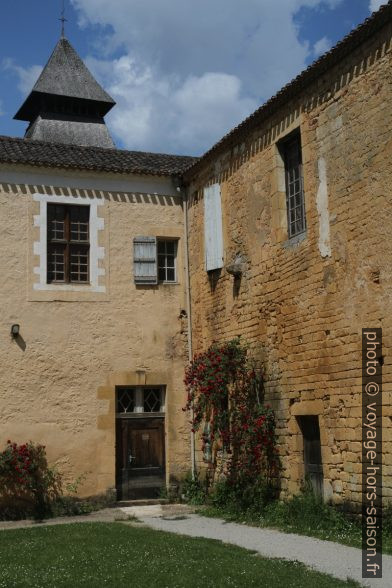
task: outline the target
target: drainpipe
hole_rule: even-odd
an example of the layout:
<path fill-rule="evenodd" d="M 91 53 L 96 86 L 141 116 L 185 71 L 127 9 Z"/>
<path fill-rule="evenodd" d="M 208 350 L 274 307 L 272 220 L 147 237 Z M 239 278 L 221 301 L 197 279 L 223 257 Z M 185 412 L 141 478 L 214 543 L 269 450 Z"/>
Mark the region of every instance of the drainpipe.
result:
<path fill-rule="evenodd" d="M 189 268 L 189 255 L 188 232 L 188 200 L 186 190 L 180 181 L 176 189 L 178 192 L 182 194 L 183 202 L 184 226 L 184 248 L 185 270 L 186 306 L 187 304 L 187 328 L 188 350 L 188 362 L 191 363 L 193 357 L 192 336 L 191 309 L 190 279 Z M 195 443 L 195 434 L 191 429 L 190 439 L 191 461 L 191 470 L 192 480 L 194 480 L 196 475 Z M 192 423 L 194 416 L 193 405 L 191 408 L 191 417 Z"/>

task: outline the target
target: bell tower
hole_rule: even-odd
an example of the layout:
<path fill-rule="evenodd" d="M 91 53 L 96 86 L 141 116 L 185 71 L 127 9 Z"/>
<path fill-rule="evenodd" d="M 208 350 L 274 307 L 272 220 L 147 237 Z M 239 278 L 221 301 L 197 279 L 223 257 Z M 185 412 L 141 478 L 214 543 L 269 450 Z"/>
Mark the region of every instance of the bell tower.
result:
<path fill-rule="evenodd" d="M 97 82 L 70 43 L 63 35 L 63 28 L 62 35 L 42 72 L 30 93 L 13 118 L 29 122 L 24 138 L 51 142 L 108 148 L 116 148 L 103 118 L 116 103 Z"/>

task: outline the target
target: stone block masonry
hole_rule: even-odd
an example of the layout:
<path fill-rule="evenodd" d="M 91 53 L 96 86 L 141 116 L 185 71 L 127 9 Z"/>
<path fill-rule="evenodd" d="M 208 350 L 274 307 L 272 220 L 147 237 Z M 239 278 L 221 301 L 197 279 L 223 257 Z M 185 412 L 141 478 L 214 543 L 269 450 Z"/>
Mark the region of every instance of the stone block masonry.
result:
<path fill-rule="evenodd" d="M 361 328 L 382 326 L 385 363 L 383 368 L 385 413 L 385 462 L 383 488 L 385 498 L 392 498 L 392 458 L 390 441 L 392 380 L 391 354 L 392 336 L 392 204 L 391 184 L 392 130 L 391 24 L 387 24 L 372 37 L 359 45 L 261 122 L 234 138 L 200 163 L 196 173 L 188 173 L 189 207 L 189 232 L 193 341 L 196 352 L 206 348 L 212 341 L 227 340 L 238 335 L 251 343 L 254 355 L 264 364 L 266 371 L 266 398 L 275 408 L 278 420 L 279 449 L 282 462 L 282 495 L 289 495 L 298 491 L 304 476 L 303 439 L 299 424 L 302 416 L 318 416 L 324 481 L 324 496 L 338 503 L 347 502 L 357 509 L 361 498 Z M 220 183 L 222 206 L 224 250 L 224 266 L 229 266 L 238 256 L 247 261 L 240 280 L 223 269 L 207 273 L 204 264 L 204 231 L 203 188 L 214 183 Z M 293 239 L 288 239 L 284 166 L 281 144 L 293 132 L 301 133 L 302 169 L 307 228 L 305 233 Z"/>

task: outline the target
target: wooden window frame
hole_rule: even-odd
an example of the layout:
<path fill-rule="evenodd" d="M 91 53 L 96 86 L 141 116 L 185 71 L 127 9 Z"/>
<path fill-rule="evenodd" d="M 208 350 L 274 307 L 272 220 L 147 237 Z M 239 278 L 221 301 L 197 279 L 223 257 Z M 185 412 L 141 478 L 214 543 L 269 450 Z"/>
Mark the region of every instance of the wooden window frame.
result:
<path fill-rule="evenodd" d="M 47 206 L 47 284 L 90 284 L 90 207 L 85 205 L 48 203 Z M 76 240 L 71 238 L 71 211 L 77 208 L 88 209 L 87 232 L 87 240 Z M 71 279 L 71 258 L 72 248 L 81 247 L 87 252 L 87 276 L 86 280 L 79 280 Z M 50 263 L 50 252 L 56 247 L 62 246 L 64 251 L 64 279 L 62 280 L 51 278 Z M 52 232 L 50 225 L 51 220 L 50 215 L 50 208 L 61 207 L 65 210 L 64 223 L 64 238 L 60 239 L 51 237 Z"/>
<path fill-rule="evenodd" d="M 288 238 L 291 239 L 306 232 L 306 218 L 305 201 L 303 183 L 302 149 L 300 133 L 296 131 L 282 141 L 280 145 L 280 149 L 284 165 L 285 177 L 286 204 L 287 216 L 287 224 Z M 295 187 L 298 183 L 298 188 Z"/>
<path fill-rule="evenodd" d="M 158 283 L 177 283 L 177 263 L 178 243 L 178 239 L 170 238 L 157 238 L 156 246 L 157 248 L 157 267 Z M 173 243 L 174 247 L 174 253 L 167 253 L 167 243 Z M 168 269 L 174 269 L 174 279 L 167 279 Z M 159 252 L 159 244 L 164 244 L 165 250 L 164 254 Z M 175 266 L 168 266 L 168 258 L 172 258 Z M 165 279 L 160 278 L 160 271 L 165 271 Z M 160 263 L 160 259 L 164 258 L 164 263 L 162 264 Z"/>

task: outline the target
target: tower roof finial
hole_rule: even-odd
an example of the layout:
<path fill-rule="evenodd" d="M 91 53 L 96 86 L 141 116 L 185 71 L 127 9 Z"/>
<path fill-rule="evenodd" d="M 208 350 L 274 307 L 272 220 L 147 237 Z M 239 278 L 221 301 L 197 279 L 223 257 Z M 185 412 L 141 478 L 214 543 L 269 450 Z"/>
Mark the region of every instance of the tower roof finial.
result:
<path fill-rule="evenodd" d="M 62 0 L 62 4 L 61 17 L 59 20 L 61 21 L 61 38 L 64 38 L 65 36 L 65 22 L 68 22 L 66 18 L 65 17 L 65 0 Z"/>

